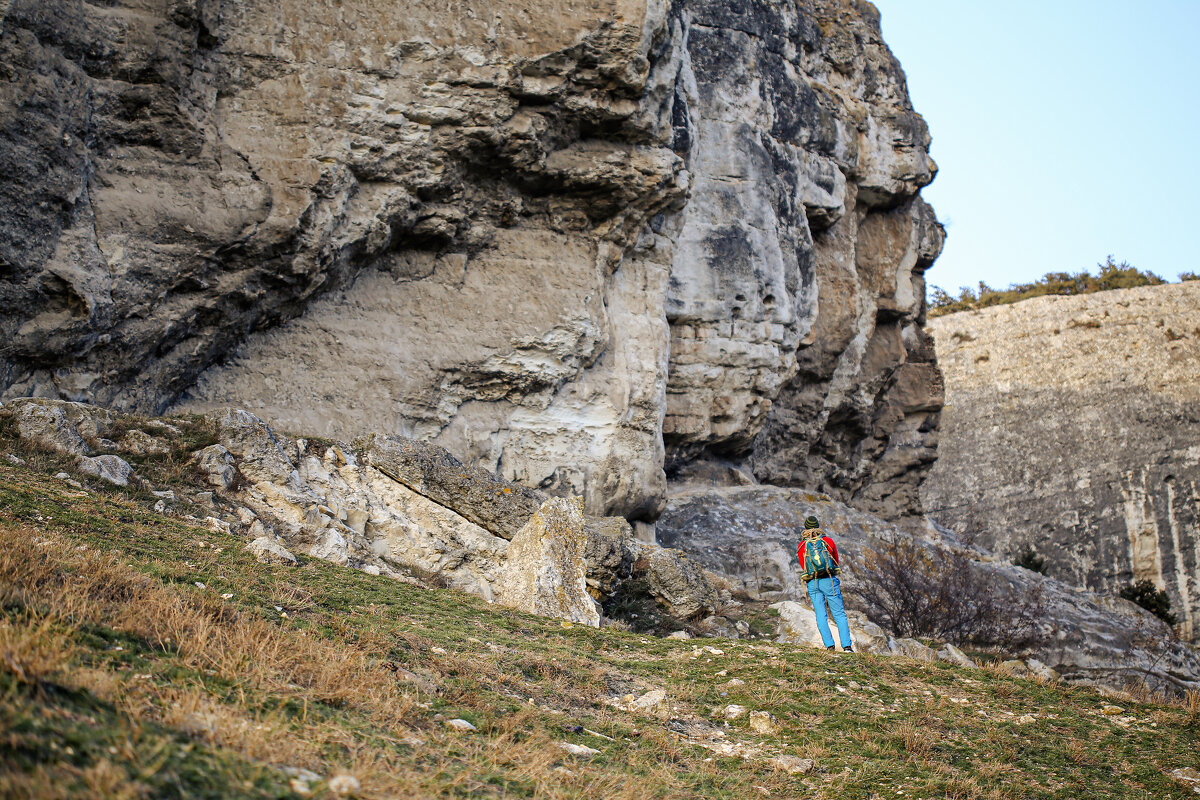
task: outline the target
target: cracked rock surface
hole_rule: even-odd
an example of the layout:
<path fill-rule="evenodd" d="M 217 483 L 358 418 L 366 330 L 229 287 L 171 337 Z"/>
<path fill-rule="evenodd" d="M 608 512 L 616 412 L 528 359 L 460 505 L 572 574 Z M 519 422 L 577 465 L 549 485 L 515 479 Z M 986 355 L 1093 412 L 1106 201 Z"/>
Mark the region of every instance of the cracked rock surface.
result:
<path fill-rule="evenodd" d="M 917 510 L 919 479 L 931 460 L 942 386 L 929 342 L 922 334 L 924 273 L 941 249 L 942 229 L 918 192 L 934 175 L 926 126 L 910 105 L 901 69 L 883 43 L 873 7 L 841 0 L 777 4 L 751 0 L 600 0 L 590 5 L 474 0 L 454 6 L 351 0 L 334 4 L 256 0 L 119 0 L 101 5 L 63 0 L 12 0 L 0 36 L 0 400 L 34 394 L 147 413 L 242 406 L 282 428 L 347 439 L 375 431 L 427 440 L 524 486 L 585 497 L 588 514 L 651 522 L 663 511 L 668 475 L 727 461 L 767 482 L 814 486 L 891 517 Z"/>

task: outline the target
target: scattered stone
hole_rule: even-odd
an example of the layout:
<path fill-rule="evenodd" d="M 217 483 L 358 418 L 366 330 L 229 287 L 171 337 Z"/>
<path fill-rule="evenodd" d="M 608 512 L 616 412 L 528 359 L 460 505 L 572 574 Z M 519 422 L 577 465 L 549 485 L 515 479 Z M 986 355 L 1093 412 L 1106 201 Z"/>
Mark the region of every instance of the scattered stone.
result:
<path fill-rule="evenodd" d="M 133 466 L 116 455 L 102 455 L 95 457 L 81 457 L 79 465 L 80 471 L 85 474 L 95 476 L 115 485 L 122 486 L 128 486 L 134 472 Z"/>
<path fill-rule="evenodd" d="M 8 462 L 15 466 L 22 466 L 26 464 L 25 460 L 15 455 L 10 453 L 6 453 L 5 458 Z"/>
<path fill-rule="evenodd" d="M 494 587 L 495 598 L 500 604 L 543 616 L 599 627 L 600 615 L 586 585 L 585 537 L 582 498 L 551 498 L 544 503 L 513 538 L 507 550 L 506 561 Z"/>
<path fill-rule="evenodd" d="M 464 719 L 456 718 L 444 721 L 446 726 L 458 732 L 477 732 L 478 728 Z"/>
<path fill-rule="evenodd" d="M 588 758 L 599 755 L 601 751 L 587 746 L 564 742 L 559 746 L 572 756 Z"/>
<path fill-rule="evenodd" d="M 1101 708 L 1103 714 L 1107 716 L 1115 716 L 1124 713 L 1125 709 L 1119 706 L 1107 704 Z"/>
<path fill-rule="evenodd" d="M 729 704 L 720 711 L 721 716 L 728 720 L 735 720 L 745 716 L 748 711 L 746 707 L 736 704 Z"/>
<path fill-rule="evenodd" d="M 430 652 L 437 655 L 448 655 L 448 651 L 440 646 L 434 646 L 430 648 Z"/>
<path fill-rule="evenodd" d="M 56 473 L 54 477 L 59 480 L 66 481 L 70 481 L 71 477 L 68 473 L 64 472 Z"/>
<path fill-rule="evenodd" d="M 691 634 L 685 630 L 679 630 L 671 633 L 665 638 L 683 640 L 689 640 L 693 638 Z"/>
<path fill-rule="evenodd" d="M 1026 666 L 1032 676 L 1037 679 L 1048 682 L 1056 681 L 1060 678 L 1060 674 L 1055 670 L 1037 659 L 1031 658 L 1025 660 Z"/>
<path fill-rule="evenodd" d="M 211 485 L 219 489 L 229 489 L 234 483 L 236 479 L 236 460 L 228 448 L 220 444 L 215 444 L 197 451 L 193 454 L 193 458 Z"/>
<path fill-rule="evenodd" d="M 654 689 L 634 699 L 631 695 L 623 707 L 630 712 L 662 717 L 668 715 L 670 710 L 665 690 L 659 689 Z"/>
<path fill-rule="evenodd" d="M 815 769 L 815 762 L 811 759 L 804 759 L 790 755 L 783 755 L 769 759 L 767 763 L 786 772 L 790 775 L 801 774 L 807 774 Z"/>
<path fill-rule="evenodd" d="M 229 523 L 212 516 L 208 516 L 204 518 L 205 525 L 211 530 L 216 533 L 231 534 L 231 529 Z"/>
<path fill-rule="evenodd" d="M 175 493 L 171 490 L 165 490 L 163 491 L 152 491 L 151 493 L 155 496 L 163 500 L 174 502 L 176 499 Z"/>
<path fill-rule="evenodd" d="M 952 644 L 946 643 L 936 654 L 937 658 L 942 661 L 963 667 L 974 668 L 978 666 L 976 662 Z"/>
<path fill-rule="evenodd" d="M 330 778 L 327 784 L 329 791 L 335 794 L 342 795 L 347 795 L 356 793 L 361 790 L 361 784 L 357 778 L 348 774 L 339 774 Z"/>
<path fill-rule="evenodd" d="M 765 735 L 776 734 L 779 730 L 778 719 L 768 712 L 762 711 L 751 711 L 749 722 L 750 728 L 753 732 Z"/>
<path fill-rule="evenodd" d="M 160 499 L 155 504 L 153 508 L 155 512 L 161 514 L 165 514 L 166 510 L 166 505 L 164 501 Z"/>
<path fill-rule="evenodd" d="M 1173 770 L 1169 773 L 1172 778 L 1186 786 L 1192 788 L 1194 793 L 1200 794 L 1200 771 L 1190 767 L 1185 767 Z"/>
<path fill-rule="evenodd" d="M 745 685 L 745 681 L 737 678 L 733 678 L 721 685 L 723 686 L 731 688 Z"/>
<path fill-rule="evenodd" d="M 281 767 L 279 770 L 289 777 L 289 786 L 292 791 L 303 796 L 311 795 L 313 791 L 311 784 L 317 783 L 321 781 L 321 776 L 306 769 L 287 766 L 289 767 Z"/>
<path fill-rule="evenodd" d="M 296 556 L 286 549 L 283 545 L 263 535 L 246 545 L 246 549 L 250 551 L 258 561 L 263 563 L 293 566 L 298 563 Z"/>
<path fill-rule="evenodd" d="M 249 509 L 245 507 L 238 507 L 235 512 L 240 521 L 248 527 L 257 521 L 257 516 Z"/>
<path fill-rule="evenodd" d="M 1017 718 L 1016 722 L 1021 725 L 1030 724 L 1036 722 L 1036 718 L 1028 713 Z"/>

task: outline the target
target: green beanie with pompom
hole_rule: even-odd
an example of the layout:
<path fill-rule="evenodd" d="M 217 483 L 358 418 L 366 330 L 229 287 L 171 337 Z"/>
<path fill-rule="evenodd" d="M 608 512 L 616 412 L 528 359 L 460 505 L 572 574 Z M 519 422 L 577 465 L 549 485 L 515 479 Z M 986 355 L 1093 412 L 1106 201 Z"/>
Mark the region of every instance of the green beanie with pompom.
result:
<path fill-rule="evenodd" d="M 810 516 L 806 518 L 804 526 L 806 530 L 819 528 L 820 526 L 818 519 L 814 516 Z"/>

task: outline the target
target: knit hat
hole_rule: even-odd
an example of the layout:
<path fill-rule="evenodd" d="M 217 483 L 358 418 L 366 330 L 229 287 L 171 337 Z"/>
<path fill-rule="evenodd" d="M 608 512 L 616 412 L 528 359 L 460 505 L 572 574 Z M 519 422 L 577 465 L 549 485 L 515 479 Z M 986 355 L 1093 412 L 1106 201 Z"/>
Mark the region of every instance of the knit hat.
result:
<path fill-rule="evenodd" d="M 806 530 L 819 528 L 820 526 L 819 520 L 814 516 L 810 516 L 806 518 L 804 526 Z"/>

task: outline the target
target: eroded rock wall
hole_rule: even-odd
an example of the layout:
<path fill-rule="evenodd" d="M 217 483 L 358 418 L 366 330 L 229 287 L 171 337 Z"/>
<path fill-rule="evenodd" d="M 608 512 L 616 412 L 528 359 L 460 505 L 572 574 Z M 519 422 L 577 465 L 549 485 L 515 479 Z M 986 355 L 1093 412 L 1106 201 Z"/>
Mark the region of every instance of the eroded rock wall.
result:
<path fill-rule="evenodd" d="M 921 335 L 924 272 L 940 250 L 941 228 L 916 192 L 933 177 L 925 125 L 910 107 L 900 67 L 880 39 L 877 15 L 869 3 L 617 0 L 524 4 L 495 0 L 443 3 L 155 0 L 98 5 L 70 0 L 14 0 L 0 36 L 0 163 L 11 178 L 0 182 L 0 396 L 56 396 L 138 411 L 246 406 L 282 428 L 348 437 L 376 429 L 428 439 L 525 485 L 586 496 L 588 512 L 652 521 L 663 508 L 667 471 L 727 459 L 768 481 L 814 485 L 889 515 L 911 513 L 921 472 L 931 458 L 940 389 L 931 349 Z"/>
<path fill-rule="evenodd" d="M 1183 636 L 1196 638 L 1200 596 L 1200 282 L 1102 292 L 1079 297 L 1047 297 L 975 312 L 963 312 L 930 320 L 946 375 L 947 392 L 939 459 L 923 492 L 930 515 L 957 531 L 974 533 L 982 545 L 1013 556 L 1026 544 L 1046 559 L 1048 575 L 1096 590 L 1113 592 L 1143 578 L 1168 591 Z"/>
<path fill-rule="evenodd" d="M 934 453 L 933 433 L 942 393 L 932 348 L 920 331 L 924 313 L 924 272 L 940 252 L 944 235 L 931 210 L 916 194 L 935 174 L 925 122 L 912 110 L 901 67 L 881 40 L 876 12 L 869 5 L 840 3 L 692 2 L 688 44 L 695 94 L 691 157 L 692 190 L 672 268 L 667 306 L 672 332 L 665 429 L 669 470 L 694 471 L 697 457 L 738 463 L 765 482 L 816 487 L 892 516 L 918 511 L 915 488 Z"/>

